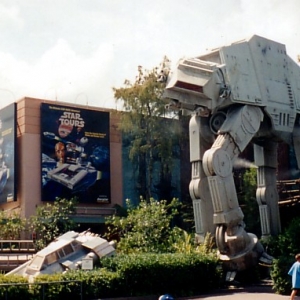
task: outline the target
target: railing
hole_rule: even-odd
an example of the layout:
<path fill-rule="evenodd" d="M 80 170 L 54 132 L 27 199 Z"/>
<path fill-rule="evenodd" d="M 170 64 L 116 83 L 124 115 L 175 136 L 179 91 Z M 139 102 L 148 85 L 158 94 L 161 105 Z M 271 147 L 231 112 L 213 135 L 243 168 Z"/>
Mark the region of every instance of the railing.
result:
<path fill-rule="evenodd" d="M 36 251 L 33 240 L 0 240 L 0 256 L 1 254 L 2 253 L 35 253 Z"/>
<path fill-rule="evenodd" d="M 0 240 L 0 270 L 5 272 L 10 271 L 31 259 L 36 252 L 33 240 Z"/>
<path fill-rule="evenodd" d="M 278 180 L 277 183 L 277 188 L 279 196 L 279 204 L 280 206 L 287 205 L 291 205 L 298 204 L 300 201 L 300 181 L 299 179 L 295 179 L 293 180 Z"/>
<path fill-rule="evenodd" d="M 4 254 L 6 255 L 0 254 L 0 270 L 6 272 L 10 271 L 23 264 L 32 258 L 34 254 L 27 254 L 23 253 L 25 254 Z"/>

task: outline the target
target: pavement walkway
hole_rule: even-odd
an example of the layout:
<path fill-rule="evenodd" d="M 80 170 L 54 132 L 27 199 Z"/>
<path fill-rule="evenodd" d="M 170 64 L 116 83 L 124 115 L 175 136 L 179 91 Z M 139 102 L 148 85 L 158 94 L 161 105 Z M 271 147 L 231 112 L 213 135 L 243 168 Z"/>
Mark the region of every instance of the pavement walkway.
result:
<path fill-rule="evenodd" d="M 180 298 L 175 298 L 175 300 L 200 300 L 204 299 L 211 300 L 229 300 L 233 299 L 246 300 L 280 300 L 289 299 L 289 295 L 280 295 L 276 294 L 272 288 L 272 284 L 262 284 L 264 285 L 252 286 L 235 287 L 223 289 L 210 293 L 197 296 Z M 100 300 L 158 300 L 157 297 L 150 296 L 148 297 L 135 297 L 112 299 L 97 299 Z M 295 298 L 300 300 L 300 296 Z"/>
<path fill-rule="evenodd" d="M 207 294 L 199 296 L 193 297 L 180 298 L 180 300 L 199 300 L 203 299 L 212 300 L 227 300 L 231 299 L 256 300 L 284 300 L 284 299 L 288 300 L 290 296 L 284 295 L 278 295 L 273 291 L 271 286 L 249 286 L 249 287 L 226 289 L 215 292 L 211 294 Z M 295 299 L 300 299 L 299 297 Z"/>

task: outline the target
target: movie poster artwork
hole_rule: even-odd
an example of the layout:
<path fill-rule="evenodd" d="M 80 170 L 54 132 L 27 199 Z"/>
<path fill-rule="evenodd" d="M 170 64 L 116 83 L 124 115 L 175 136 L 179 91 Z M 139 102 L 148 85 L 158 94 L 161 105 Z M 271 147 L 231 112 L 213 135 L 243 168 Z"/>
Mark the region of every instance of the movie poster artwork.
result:
<path fill-rule="evenodd" d="M 17 104 L 13 103 L 0 110 L 0 204 L 10 202 L 16 200 L 16 182 L 15 171 L 16 149 L 16 105 Z"/>
<path fill-rule="evenodd" d="M 109 113 L 85 109 L 47 104 L 43 103 L 41 106 L 41 141 L 42 163 L 42 201 L 53 201 L 57 198 L 65 198 L 69 199 L 75 197 L 81 203 L 110 203 L 110 159 L 109 136 Z"/>

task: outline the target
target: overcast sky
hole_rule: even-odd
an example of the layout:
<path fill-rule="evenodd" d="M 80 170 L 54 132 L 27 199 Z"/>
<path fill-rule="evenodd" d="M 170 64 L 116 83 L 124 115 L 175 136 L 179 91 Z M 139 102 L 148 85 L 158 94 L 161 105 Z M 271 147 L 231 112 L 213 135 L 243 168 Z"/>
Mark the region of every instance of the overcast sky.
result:
<path fill-rule="evenodd" d="M 256 34 L 285 44 L 289 55 L 295 60 L 300 52 L 300 0 L 137 0 L 0 0 L 0 108 L 5 106 L 26 96 L 108 108 L 117 108 L 113 96 L 112 87 L 122 87 L 125 79 L 133 81 L 137 73 L 137 66 L 141 65 L 148 69 L 158 66 L 164 55 L 170 58 L 174 67 L 179 58 L 203 54 L 208 49 L 228 44 Z"/>

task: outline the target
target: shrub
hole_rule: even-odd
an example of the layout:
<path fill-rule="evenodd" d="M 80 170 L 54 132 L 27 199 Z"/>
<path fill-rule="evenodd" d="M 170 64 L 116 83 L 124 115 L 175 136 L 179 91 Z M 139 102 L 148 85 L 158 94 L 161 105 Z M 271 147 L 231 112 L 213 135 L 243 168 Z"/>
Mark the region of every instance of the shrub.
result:
<path fill-rule="evenodd" d="M 117 247 L 119 252 L 130 254 L 131 253 L 164 252 L 168 252 L 172 251 L 172 236 L 178 234 L 173 229 L 171 225 L 171 221 L 178 212 L 179 201 L 177 199 L 173 199 L 169 205 L 166 200 L 157 201 L 152 198 L 148 201 L 141 199 L 141 201 L 137 207 L 132 206 L 129 200 L 127 200 L 127 215 L 124 217 L 114 216 L 106 218 L 107 231 L 108 229 L 106 236 L 110 239 L 117 236 L 119 240 Z"/>
<path fill-rule="evenodd" d="M 56 238 L 62 234 L 66 232 L 75 228 L 75 223 L 71 217 L 75 213 L 76 198 L 70 199 L 61 199 L 57 198 L 52 204 L 48 203 L 44 205 L 40 206 L 36 209 L 36 215 L 30 217 L 29 224 L 31 231 L 37 233 L 37 240 L 35 241 L 36 247 L 38 250 L 42 249 Z"/>
<path fill-rule="evenodd" d="M 34 299 L 31 292 L 29 288 L 28 281 L 24 278 L 21 276 L 14 275 L 8 276 L 0 275 L 0 299 L 19 300 L 23 298 L 29 300 Z"/>
<path fill-rule="evenodd" d="M 291 277 L 287 274 L 290 268 L 295 261 L 295 254 L 300 253 L 300 242 L 298 238 L 300 234 L 300 218 L 294 218 L 282 233 L 278 236 L 270 239 L 269 244 L 269 251 L 275 258 L 273 266 L 271 271 L 271 275 L 276 293 L 283 294 L 288 294 L 291 289 Z"/>
<path fill-rule="evenodd" d="M 152 294 L 160 294 L 169 292 L 176 296 L 185 296 L 199 294 L 218 287 L 221 281 L 221 273 L 218 269 L 218 261 L 215 257 L 209 256 L 205 256 L 195 253 L 188 254 L 178 253 L 172 254 L 145 254 L 119 255 L 114 258 L 107 258 L 102 260 L 102 265 L 108 269 L 114 271 L 118 271 L 125 280 L 126 292 L 126 296 L 140 296 Z"/>
<path fill-rule="evenodd" d="M 10 287 L 0 288 L 0 299 L 5 299 L 5 292 L 9 292 L 7 299 L 12 300 L 16 299 L 37 300 L 43 299 L 52 300 L 63 300 L 71 298 L 75 300 L 85 299 L 86 300 L 107 298 L 158 295 L 170 293 L 175 296 L 191 296 L 200 294 L 219 287 L 221 280 L 221 272 L 219 269 L 218 260 L 212 256 L 204 256 L 196 253 L 188 254 L 177 253 L 175 254 L 143 254 L 119 255 L 101 260 L 102 264 L 101 268 L 89 271 L 80 270 L 78 271 L 69 271 L 63 274 L 41 275 L 36 278 L 34 284 L 16 285 L 20 282 L 26 283 L 27 281 L 22 277 L 14 275 L 10 277 L 3 277 L 6 283 L 13 283 Z"/>
<path fill-rule="evenodd" d="M 288 272 L 290 268 L 294 262 L 294 258 L 281 256 L 280 258 L 274 260 L 272 269 L 271 274 L 273 282 L 273 289 L 279 294 L 286 295 L 290 293 L 291 291 L 291 279 L 289 275 L 288 276 Z"/>

